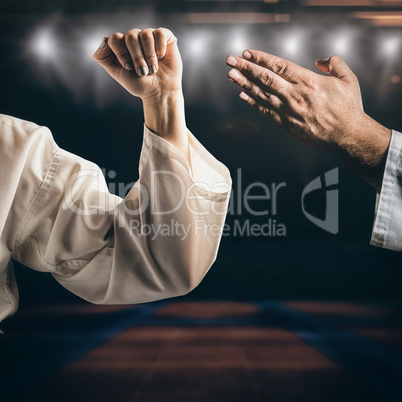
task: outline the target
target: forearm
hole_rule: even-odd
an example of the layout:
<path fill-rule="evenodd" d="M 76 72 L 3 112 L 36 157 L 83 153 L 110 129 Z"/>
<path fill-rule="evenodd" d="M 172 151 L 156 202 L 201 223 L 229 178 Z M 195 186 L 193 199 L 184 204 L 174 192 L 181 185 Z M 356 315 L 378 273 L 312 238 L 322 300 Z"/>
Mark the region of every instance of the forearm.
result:
<path fill-rule="evenodd" d="M 172 144 L 182 152 L 191 166 L 187 128 L 185 118 L 184 100 L 182 92 L 178 91 L 179 92 L 170 93 L 157 98 L 158 99 L 150 99 L 143 101 L 144 111 L 145 125 L 156 134 Z"/>
<path fill-rule="evenodd" d="M 352 133 L 346 133 L 334 147 L 334 152 L 346 163 L 380 193 L 389 144 L 391 137 L 391 130 L 383 126 L 365 114 L 356 123 L 355 128 Z"/>

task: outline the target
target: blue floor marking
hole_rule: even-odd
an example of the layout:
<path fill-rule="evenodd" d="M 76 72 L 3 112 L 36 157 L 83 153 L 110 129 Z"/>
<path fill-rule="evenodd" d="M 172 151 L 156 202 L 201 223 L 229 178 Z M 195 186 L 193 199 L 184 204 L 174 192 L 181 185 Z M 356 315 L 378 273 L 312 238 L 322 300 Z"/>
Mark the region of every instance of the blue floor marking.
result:
<path fill-rule="evenodd" d="M 102 325 L 96 327 L 92 332 L 88 332 L 88 327 L 85 331 L 57 332 L 37 335 L 19 340 L 9 345 L 0 343 L 0 354 L 1 360 L 6 361 L 7 365 L 1 373 L 1 384 L 0 389 L 2 402 L 10 402 L 60 369 L 70 364 L 106 342 L 121 332 L 135 325 L 140 325 L 147 317 L 166 305 L 166 302 L 156 302 L 133 308 L 102 315 Z"/>
<path fill-rule="evenodd" d="M 305 342 L 320 352 L 330 360 L 351 373 L 387 400 L 391 402 L 400 402 L 402 398 L 402 354 L 379 343 L 345 330 L 340 329 L 329 320 L 314 317 L 307 313 L 301 312 L 276 302 L 261 302 L 254 304 L 270 316 L 277 316 L 278 323 L 283 327 L 299 336 Z"/>
<path fill-rule="evenodd" d="M 27 338 L 13 340 L 9 345 L 0 342 L 0 359 L 7 362 L 5 370 L 1 375 L 1 402 L 9 402 L 23 394 L 58 370 L 72 363 L 126 329 L 137 326 L 250 326 L 267 328 L 271 327 L 284 328 L 296 334 L 304 341 L 336 364 L 353 374 L 368 386 L 391 402 L 402 400 L 402 354 L 372 340 L 339 328 L 339 324 L 350 321 L 339 319 L 325 319 L 295 310 L 277 302 L 259 302 L 253 303 L 260 309 L 260 313 L 244 317 L 200 319 L 190 319 L 177 317 L 153 316 L 155 312 L 170 303 L 165 301 L 147 304 L 137 307 L 104 314 L 95 318 L 88 331 L 88 324 L 69 327 L 63 326 L 51 333 L 40 334 Z M 379 320 L 362 317 L 365 324 L 385 324 L 400 323 L 400 318 Z"/>

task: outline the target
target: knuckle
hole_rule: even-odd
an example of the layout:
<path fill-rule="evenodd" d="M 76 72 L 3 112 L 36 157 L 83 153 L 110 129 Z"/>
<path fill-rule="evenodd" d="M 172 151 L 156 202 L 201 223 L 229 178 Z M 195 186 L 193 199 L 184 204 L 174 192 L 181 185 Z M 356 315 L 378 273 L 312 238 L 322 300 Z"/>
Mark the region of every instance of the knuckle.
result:
<path fill-rule="evenodd" d="M 148 54 L 146 57 L 147 61 L 151 62 L 149 63 L 152 64 L 156 64 L 153 62 L 157 61 L 157 57 L 155 52 L 153 50 L 152 53 Z"/>
<path fill-rule="evenodd" d="M 312 77 L 307 77 L 303 79 L 303 83 L 305 87 L 309 89 L 309 90 L 316 91 L 320 88 L 318 88 L 318 83 L 317 79 L 316 79 Z"/>
<path fill-rule="evenodd" d="M 129 30 L 126 34 L 126 36 L 138 37 L 138 35 L 141 31 L 140 29 L 136 28 Z"/>
<path fill-rule="evenodd" d="M 248 90 L 251 94 L 256 95 L 257 95 L 258 92 L 256 86 L 252 85 L 253 84 L 242 76 L 241 77 L 239 80 L 240 85 L 244 88 Z"/>
<path fill-rule="evenodd" d="M 267 102 L 270 100 L 270 94 L 264 91 L 260 90 L 258 92 L 258 96 L 262 101 Z"/>
<path fill-rule="evenodd" d="M 332 62 L 336 62 L 342 60 L 340 56 L 338 55 L 334 55 L 330 57 L 329 60 L 330 64 Z"/>
<path fill-rule="evenodd" d="M 118 42 L 122 39 L 124 35 L 122 33 L 116 32 L 109 36 L 108 42 L 114 44 Z"/>
<path fill-rule="evenodd" d="M 153 32 L 148 30 L 144 30 L 139 33 L 139 38 L 140 36 L 141 41 L 149 41 L 153 39 L 152 33 Z"/>
<path fill-rule="evenodd" d="M 154 37 L 157 42 L 158 40 L 158 43 L 163 44 L 161 43 L 165 43 L 167 42 L 167 38 L 168 38 L 166 34 L 164 33 L 156 33 L 156 30 L 154 33 Z"/>
<path fill-rule="evenodd" d="M 137 32 L 133 30 L 132 30 L 128 32 L 127 32 L 125 36 L 125 39 L 131 41 L 136 41 L 138 38 L 138 32 Z"/>
<path fill-rule="evenodd" d="M 287 63 L 283 61 L 275 61 L 272 67 L 272 71 L 276 74 L 281 76 L 282 75 L 286 73 L 288 69 Z"/>
<path fill-rule="evenodd" d="M 271 86 L 273 82 L 273 78 L 270 73 L 264 73 L 261 77 L 260 79 L 262 84 L 267 87 L 269 87 Z"/>
<path fill-rule="evenodd" d="M 237 58 L 238 63 L 238 67 L 236 67 L 247 73 L 248 75 L 253 76 L 255 75 L 253 71 L 253 67 L 251 62 L 245 61 L 241 59 Z"/>
<path fill-rule="evenodd" d="M 261 96 L 260 94 L 261 99 L 265 101 L 265 102 L 269 102 L 271 97 L 271 94 L 267 92 L 263 91 L 261 91 Z"/>
<path fill-rule="evenodd" d="M 296 92 L 292 92 L 290 97 L 289 104 L 292 108 L 298 107 L 304 104 L 305 100 L 303 96 L 300 93 Z"/>
<path fill-rule="evenodd" d="M 265 116 L 271 119 L 273 117 L 273 113 L 272 109 L 268 108 L 263 108 L 263 112 Z"/>
<path fill-rule="evenodd" d="M 144 64 L 145 61 L 144 56 L 141 55 L 133 58 L 132 59 L 133 63 L 138 64 Z"/>
<path fill-rule="evenodd" d="M 157 29 L 153 32 L 154 36 L 155 36 L 159 38 L 166 38 L 167 36 L 166 30 L 163 28 L 159 28 Z"/>
<path fill-rule="evenodd" d="M 256 64 L 263 65 L 268 65 L 269 61 L 268 55 L 265 53 L 260 51 L 256 51 L 252 58 L 255 60 Z"/>
<path fill-rule="evenodd" d="M 261 53 L 257 52 L 254 54 L 253 52 L 249 52 L 252 54 L 252 59 L 255 60 L 256 63 L 259 64 L 262 62 L 262 57 Z"/>
<path fill-rule="evenodd" d="M 248 81 L 246 81 L 242 86 L 248 90 L 253 96 L 259 96 L 259 92 L 258 88 L 254 85 L 253 85 Z"/>
<path fill-rule="evenodd" d="M 290 99 L 290 104 L 294 106 L 298 106 L 303 104 L 304 103 L 304 99 L 303 98 L 300 94 L 296 93 L 295 92 L 292 96 L 291 101 Z"/>
<path fill-rule="evenodd" d="M 289 116 L 288 118 L 288 122 L 291 127 L 292 125 L 293 130 L 296 132 L 303 128 L 302 122 L 296 117 L 294 116 Z"/>

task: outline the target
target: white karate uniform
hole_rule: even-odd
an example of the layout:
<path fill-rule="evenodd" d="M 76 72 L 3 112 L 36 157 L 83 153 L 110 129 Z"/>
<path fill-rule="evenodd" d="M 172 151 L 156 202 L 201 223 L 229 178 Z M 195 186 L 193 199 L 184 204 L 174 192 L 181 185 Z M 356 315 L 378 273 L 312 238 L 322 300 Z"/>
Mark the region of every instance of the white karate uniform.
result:
<path fill-rule="evenodd" d="M 372 233 L 371 244 L 377 246 L 401 252 L 402 248 L 402 133 L 393 130 L 388 152 L 381 190 L 377 196 L 376 215 Z"/>
<path fill-rule="evenodd" d="M 69 290 L 84 299 L 97 304 L 141 303 L 185 294 L 198 285 L 216 258 L 230 195 L 231 178 L 228 169 L 218 161 L 189 132 L 192 173 L 187 161 L 180 151 L 171 144 L 145 128 L 139 167 L 140 177 L 124 200 L 110 193 L 101 171 L 96 165 L 57 147 L 48 128 L 5 115 L 0 116 L 0 321 L 14 313 L 18 306 L 18 292 L 12 264 L 13 259 L 37 271 L 50 272 L 57 281 Z M 188 230 L 187 236 L 180 228 Z M 192 190 L 185 195 L 187 188 Z"/>

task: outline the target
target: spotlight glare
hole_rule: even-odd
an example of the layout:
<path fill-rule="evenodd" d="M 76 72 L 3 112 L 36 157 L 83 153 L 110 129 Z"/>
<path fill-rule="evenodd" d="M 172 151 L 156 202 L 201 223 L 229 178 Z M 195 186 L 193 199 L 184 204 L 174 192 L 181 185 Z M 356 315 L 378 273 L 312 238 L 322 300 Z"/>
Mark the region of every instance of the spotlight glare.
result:
<path fill-rule="evenodd" d="M 341 54 L 345 54 L 347 52 L 348 48 L 348 39 L 346 38 L 340 38 L 336 40 L 334 44 L 334 49 L 335 53 Z"/>
<path fill-rule="evenodd" d="M 241 37 L 236 37 L 232 43 L 232 46 L 233 52 L 238 53 L 239 53 L 243 52 L 246 48 L 246 44 L 243 38 Z"/>
<path fill-rule="evenodd" d="M 204 38 L 197 38 L 191 42 L 191 52 L 195 55 L 199 55 L 204 51 L 206 43 L 205 42 Z"/>
<path fill-rule="evenodd" d="M 33 48 L 36 54 L 43 59 L 47 60 L 55 56 L 56 51 L 56 47 L 54 41 L 52 32 L 48 30 L 40 31 L 33 42 Z"/>
<path fill-rule="evenodd" d="M 392 38 L 388 38 L 384 40 L 383 45 L 383 49 L 384 53 L 388 56 L 392 56 L 396 54 L 400 46 L 400 42 L 399 38 L 394 37 Z"/>
<path fill-rule="evenodd" d="M 289 38 L 285 41 L 284 46 L 285 51 L 290 55 L 294 55 L 297 53 L 299 46 L 299 41 L 297 37 L 292 37 L 290 38 Z"/>
<path fill-rule="evenodd" d="M 91 35 L 90 35 L 84 39 L 83 44 L 83 51 L 85 52 L 84 56 L 89 60 L 92 60 L 92 57 L 95 52 L 99 47 L 103 38 L 103 36 L 95 34 Z"/>

